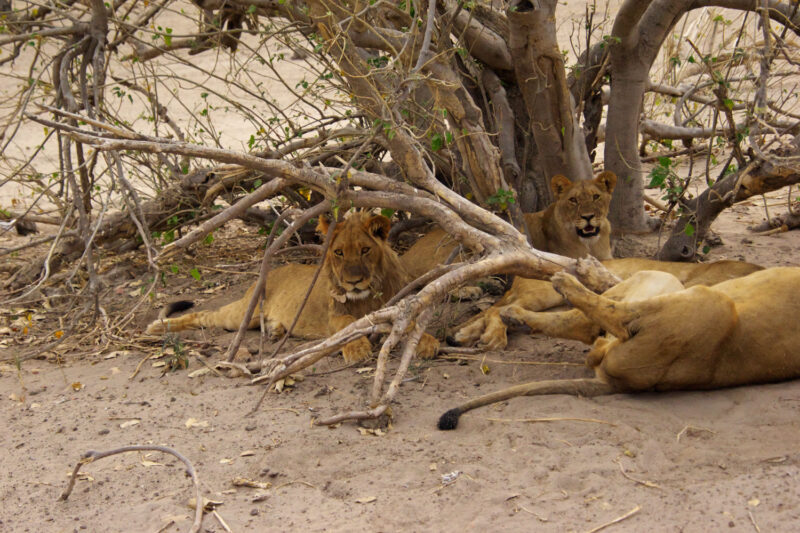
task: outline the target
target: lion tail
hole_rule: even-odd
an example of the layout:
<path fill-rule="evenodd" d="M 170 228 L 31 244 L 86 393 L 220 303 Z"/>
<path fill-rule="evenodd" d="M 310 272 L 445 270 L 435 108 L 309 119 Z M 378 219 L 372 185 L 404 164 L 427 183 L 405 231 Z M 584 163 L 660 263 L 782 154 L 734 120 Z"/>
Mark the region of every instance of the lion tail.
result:
<path fill-rule="evenodd" d="M 147 327 L 146 334 L 160 334 L 200 328 L 219 327 L 232 331 L 237 330 L 244 315 L 244 311 L 250 298 L 246 296 L 247 300 L 242 299 L 231 303 L 215 310 L 208 310 L 189 313 L 173 318 L 165 318 L 171 314 L 191 308 L 193 304 L 187 301 L 180 301 L 169 304 L 158 318 Z M 258 306 L 250 323 L 251 328 L 258 323 Z"/>
<path fill-rule="evenodd" d="M 438 430 L 451 430 L 456 429 L 460 416 L 468 411 L 494 403 L 520 396 L 530 396 L 550 394 L 567 394 L 590 397 L 611 394 L 617 391 L 609 384 L 597 378 L 584 378 L 580 379 L 548 380 L 530 382 L 510 387 L 472 399 L 457 407 L 449 410 L 442 415 L 438 422 Z"/>
<path fill-rule="evenodd" d="M 180 312 L 185 311 L 194 307 L 195 303 L 193 301 L 185 300 L 178 301 L 172 302 L 165 307 L 159 315 L 159 318 L 166 318 L 176 313 Z"/>

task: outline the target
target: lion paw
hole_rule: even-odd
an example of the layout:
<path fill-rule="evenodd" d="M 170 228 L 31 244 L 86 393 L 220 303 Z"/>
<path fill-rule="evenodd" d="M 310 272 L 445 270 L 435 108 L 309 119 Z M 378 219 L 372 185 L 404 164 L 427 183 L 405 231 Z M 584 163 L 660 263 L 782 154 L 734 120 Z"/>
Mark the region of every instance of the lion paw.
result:
<path fill-rule="evenodd" d="M 464 286 L 453 290 L 449 294 L 451 299 L 457 301 L 473 301 L 483 297 L 483 291 L 480 287 L 474 286 Z"/>
<path fill-rule="evenodd" d="M 347 344 L 342 348 L 342 352 L 345 362 L 350 363 L 360 361 L 369 357 L 372 352 L 372 348 L 368 338 L 362 337 Z"/>
<path fill-rule="evenodd" d="M 440 343 L 437 339 L 426 333 L 424 333 L 419 342 L 416 353 L 418 358 L 423 359 L 432 359 L 437 355 Z"/>
<path fill-rule="evenodd" d="M 511 305 L 504 308 L 500 311 L 500 315 L 506 325 L 514 327 L 520 327 L 526 325 L 524 316 L 526 312 L 524 309 L 516 305 Z"/>
<path fill-rule="evenodd" d="M 479 316 L 464 325 L 451 337 L 448 343 L 455 346 L 470 346 L 479 340 L 485 326 L 485 321 L 483 316 Z"/>
<path fill-rule="evenodd" d="M 560 294 L 566 298 L 569 298 L 568 294 L 575 291 L 586 290 L 575 277 L 565 272 L 558 272 L 552 275 L 551 282 L 554 289 Z"/>
<path fill-rule="evenodd" d="M 501 321 L 499 325 L 490 325 L 480 337 L 479 346 L 487 350 L 493 351 L 497 351 L 505 349 L 508 343 L 506 326 Z"/>

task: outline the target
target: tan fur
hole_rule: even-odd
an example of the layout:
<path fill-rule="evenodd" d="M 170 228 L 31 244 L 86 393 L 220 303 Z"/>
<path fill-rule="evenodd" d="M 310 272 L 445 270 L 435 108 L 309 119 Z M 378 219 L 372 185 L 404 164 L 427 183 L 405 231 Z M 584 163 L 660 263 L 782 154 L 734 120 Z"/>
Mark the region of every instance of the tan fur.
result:
<path fill-rule="evenodd" d="M 592 395 L 653 390 L 711 389 L 800 378 L 800 330 L 795 324 L 800 308 L 800 268 L 783 267 L 763 270 L 709 287 L 701 285 L 644 299 L 628 301 L 624 293 L 620 302 L 592 293 L 569 274 L 558 273 L 552 277 L 553 286 L 590 322 L 613 336 L 598 337 L 586 361 L 595 370 L 596 378 L 587 380 L 563 380 L 527 383 L 472 400 L 444 414 L 439 423 L 440 429 L 454 429 L 461 414 L 471 409 L 516 396 L 561 393 Z"/>
<path fill-rule="evenodd" d="M 595 180 L 572 182 L 560 174 L 551 178 L 551 187 L 557 200 L 543 211 L 523 215 L 534 248 L 575 258 L 591 255 L 601 260 L 611 258 L 610 235 L 611 228 L 607 216 L 613 190 L 616 183 L 616 175 L 609 171 L 603 171 Z M 446 261 L 459 244 L 445 231 L 437 226 L 416 242 L 401 257 L 401 261 L 413 278 L 419 277 Z M 596 229 L 596 236 L 582 237 L 578 231 L 593 233 Z"/>
<path fill-rule="evenodd" d="M 544 210 L 534 213 L 525 213 L 524 217 L 533 248 L 575 258 L 579 258 L 590 255 L 602 260 L 611 259 L 610 233 L 611 227 L 607 217 L 612 194 L 617 178 L 615 174 L 609 171 L 604 171 L 593 180 L 572 182 L 561 174 L 551 178 L 551 188 L 555 196 L 555 201 Z"/>
<path fill-rule="evenodd" d="M 445 263 L 450 257 L 459 244 L 452 236 L 438 226 L 435 226 L 412 245 L 400 258 L 401 262 L 413 280 L 427 273 L 436 267 Z M 462 257 L 455 257 L 454 262 L 461 261 Z"/>
<path fill-rule="evenodd" d="M 303 338 L 320 338 L 333 334 L 359 318 L 379 308 L 409 281 L 409 276 L 395 253 L 386 242 L 391 222 L 386 217 L 364 213 L 354 213 L 337 225 L 319 278 L 293 331 L 293 335 Z M 291 324 L 307 291 L 317 267 L 312 265 L 289 264 L 269 271 L 262 303 L 267 327 L 272 337 L 282 336 Z M 254 284 L 241 299 L 215 310 L 194 312 L 175 318 L 155 321 L 148 326 L 147 332 L 152 334 L 208 327 L 220 327 L 230 330 L 238 329 L 254 289 Z M 371 344 L 363 337 L 345 345 L 342 351 L 346 361 L 356 361 L 371 355 Z M 417 351 L 419 356 L 427 358 L 434 356 L 438 350 L 438 340 L 424 333 Z M 258 307 L 249 325 L 252 328 L 259 327 L 259 311 Z M 318 230 L 324 234 L 328 229 L 328 222 L 321 217 Z"/>
<path fill-rule="evenodd" d="M 507 346 L 507 329 L 501 318 L 501 314 L 509 305 L 528 311 L 541 311 L 564 304 L 563 298 L 548 281 L 516 277 L 511 287 L 501 299 L 488 309 L 472 318 L 462 325 L 454 335 L 455 343 L 467 345 L 477 342 L 486 349 L 499 350 Z M 641 258 L 625 258 L 603 261 L 603 265 L 611 272 L 624 280 L 641 271 L 648 270 L 664 272 L 674 275 L 686 288 L 698 285 L 712 285 L 762 270 L 760 266 L 744 262 L 727 260 L 710 263 L 695 263 L 667 262 Z"/>

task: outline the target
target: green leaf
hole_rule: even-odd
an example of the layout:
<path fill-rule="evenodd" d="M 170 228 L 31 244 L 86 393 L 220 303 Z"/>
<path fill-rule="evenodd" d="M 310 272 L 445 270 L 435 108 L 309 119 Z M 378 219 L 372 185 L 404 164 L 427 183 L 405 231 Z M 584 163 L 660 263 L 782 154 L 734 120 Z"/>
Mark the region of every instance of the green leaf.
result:
<path fill-rule="evenodd" d="M 388 218 L 391 218 L 396 211 L 394 209 L 384 208 L 381 211 L 381 215 L 382 215 Z"/>
<path fill-rule="evenodd" d="M 200 281 L 201 279 L 201 275 L 198 269 L 196 268 L 192 268 L 189 272 L 189 273 L 195 280 Z"/>
<path fill-rule="evenodd" d="M 214 242 L 214 237 L 212 233 L 210 233 L 203 239 L 204 244 L 209 245 Z"/>
<path fill-rule="evenodd" d="M 173 274 L 177 274 L 179 272 L 179 268 L 178 266 L 173 264 L 174 265 L 170 265 L 170 270 Z"/>
<path fill-rule="evenodd" d="M 434 151 L 438 151 L 444 146 L 444 140 L 440 133 L 435 133 L 431 138 L 431 149 Z"/>
<path fill-rule="evenodd" d="M 710 250 L 710 246 L 706 245 L 705 245 L 702 250 L 703 255 L 704 254 L 708 254 Z"/>
<path fill-rule="evenodd" d="M 695 228 L 691 223 L 687 223 L 684 229 L 684 233 L 688 236 L 693 236 L 695 233 Z"/>

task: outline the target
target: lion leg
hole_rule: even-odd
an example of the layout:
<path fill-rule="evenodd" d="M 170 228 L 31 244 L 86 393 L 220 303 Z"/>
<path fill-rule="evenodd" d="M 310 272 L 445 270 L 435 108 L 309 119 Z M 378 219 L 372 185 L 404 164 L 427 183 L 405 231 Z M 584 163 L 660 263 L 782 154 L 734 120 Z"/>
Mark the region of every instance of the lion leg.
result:
<path fill-rule="evenodd" d="M 421 359 L 432 359 L 438 354 L 440 343 L 436 338 L 427 333 L 423 333 L 422 337 L 421 337 L 416 350 L 417 357 Z"/>
<path fill-rule="evenodd" d="M 479 340 L 484 328 L 486 310 L 471 318 L 460 327 L 453 336 L 449 336 L 447 339 L 448 344 L 456 346 L 469 346 Z"/>
<path fill-rule="evenodd" d="M 440 417 L 438 424 L 439 430 L 451 430 L 456 428 L 461 415 L 468 411 L 494 403 L 520 396 L 530 396 L 552 394 L 569 394 L 590 397 L 615 393 L 616 391 L 612 386 L 598 378 L 590 378 L 586 379 L 574 379 L 535 381 L 514 386 L 475 398 L 455 408 L 449 410 Z"/>
<path fill-rule="evenodd" d="M 479 342 L 480 346 L 489 350 L 502 350 L 508 345 L 507 334 L 507 327 L 502 321 L 500 313 L 505 307 L 493 307 L 487 309 L 484 318 L 484 330 L 480 337 Z"/>
<path fill-rule="evenodd" d="M 559 271 L 551 277 L 554 288 L 560 293 L 575 307 L 581 311 L 593 322 L 608 332 L 622 340 L 626 340 L 631 336 L 625 324 L 635 317 L 629 310 L 626 303 L 612 300 L 604 296 L 593 293 L 580 283 L 574 276 Z"/>
<path fill-rule="evenodd" d="M 636 316 L 626 324 L 628 329 L 635 334 L 625 340 L 613 339 L 605 346 L 599 346 L 599 353 L 594 357 L 598 364 L 595 370 L 620 390 L 666 390 L 704 388 L 712 384 L 718 372 L 720 346 L 728 339 L 739 322 L 736 305 L 728 295 L 708 287 L 696 286 L 690 289 L 645 300 L 627 303 L 629 313 Z"/>
<path fill-rule="evenodd" d="M 507 329 L 500 316 L 502 309 L 509 305 L 517 305 L 525 309 L 533 311 L 539 311 L 557 306 L 564 303 L 563 297 L 555 291 L 549 281 L 516 277 L 511 287 L 502 298 L 491 307 L 468 320 L 448 341 L 452 345 L 471 345 L 479 341 L 482 346 L 491 349 L 503 349 L 507 344 Z"/>
<path fill-rule="evenodd" d="M 560 312 L 532 312 L 515 305 L 504 307 L 500 314 L 505 321 L 512 320 L 526 324 L 534 332 L 539 332 L 552 337 L 571 339 L 590 344 L 601 334 L 601 328 L 595 324 L 582 312 L 576 309 Z"/>
<path fill-rule="evenodd" d="M 362 336 L 348 343 L 342 347 L 342 352 L 345 362 L 350 363 L 360 361 L 369 357 L 372 352 L 372 348 L 371 344 L 367 338 Z M 330 318 L 330 333 L 332 334 L 344 328 L 356 320 L 352 315 L 337 315 Z"/>

